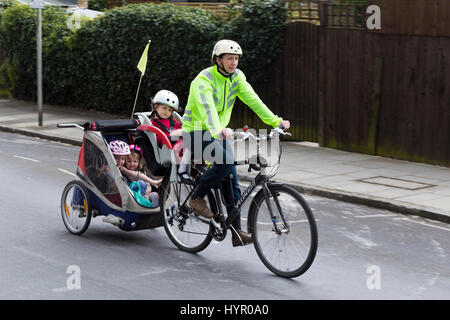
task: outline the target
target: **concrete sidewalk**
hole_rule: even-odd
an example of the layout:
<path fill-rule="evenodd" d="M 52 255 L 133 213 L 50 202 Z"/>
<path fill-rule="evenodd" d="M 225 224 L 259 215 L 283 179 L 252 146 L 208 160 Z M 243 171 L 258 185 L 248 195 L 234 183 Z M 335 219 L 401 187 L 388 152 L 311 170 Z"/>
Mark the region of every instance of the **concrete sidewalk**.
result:
<path fill-rule="evenodd" d="M 417 215 L 450 223 L 450 168 L 398 160 L 319 147 L 312 143 L 303 142 L 283 142 L 283 154 L 280 168 L 274 180 L 288 184 L 303 192 L 395 211 L 405 214 Z M 81 122 L 100 119 L 115 119 L 119 117 L 99 112 L 82 111 L 64 107 L 44 106 L 42 127 L 38 126 L 37 104 L 15 100 L 0 99 L 0 130 L 28 135 L 81 146 L 83 132 L 75 128 L 58 129 L 56 123 L 73 122 Z M 241 179 L 248 180 L 257 173 L 248 173 L 247 166 L 239 166 L 238 171 Z"/>

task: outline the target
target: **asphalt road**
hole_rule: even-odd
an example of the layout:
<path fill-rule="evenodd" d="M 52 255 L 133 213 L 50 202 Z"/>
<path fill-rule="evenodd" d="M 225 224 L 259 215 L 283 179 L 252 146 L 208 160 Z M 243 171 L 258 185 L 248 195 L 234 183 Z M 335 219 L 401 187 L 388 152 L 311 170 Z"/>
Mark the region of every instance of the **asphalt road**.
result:
<path fill-rule="evenodd" d="M 319 249 L 312 267 L 302 276 L 290 280 L 276 277 L 261 263 L 252 245 L 233 249 L 230 239 L 213 243 L 199 254 L 191 254 L 180 251 L 170 241 L 162 228 L 132 232 L 125 232 L 95 217 L 84 236 L 74 236 L 66 230 L 61 220 L 59 204 L 62 191 L 66 183 L 73 179 L 78 155 L 78 147 L 18 135 L 0 132 L 0 219 L 0 299 L 187 299 L 191 300 L 254 299 L 262 300 L 331 299 L 450 299 L 450 228 L 448 224 L 318 197 L 306 196 L 317 220 L 319 232 Z"/>

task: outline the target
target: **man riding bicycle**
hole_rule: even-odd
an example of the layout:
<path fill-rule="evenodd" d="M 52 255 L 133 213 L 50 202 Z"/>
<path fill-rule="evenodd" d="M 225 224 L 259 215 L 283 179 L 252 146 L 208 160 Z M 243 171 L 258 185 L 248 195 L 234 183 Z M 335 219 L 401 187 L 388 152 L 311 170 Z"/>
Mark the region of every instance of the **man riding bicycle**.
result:
<path fill-rule="evenodd" d="M 236 96 L 251 108 L 260 118 L 263 122 L 275 128 L 279 126 L 286 130 L 291 126 L 289 122 L 273 114 L 254 91 L 241 70 L 237 69 L 239 58 L 242 54 L 242 50 L 239 44 L 230 40 L 220 40 L 215 44 L 212 54 L 212 66 L 201 71 L 191 83 L 189 95 L 183 118 L 183 140 L 186 146 L 194 155 L 195 159 L 209 160 L 214 163 L 202 177 L 189 202 L 192 208 L 205 218 L 212 218 L 213 214 L 203 199 L 210 189 L 215 187 L 226 177 L 232 177 L 233 197 L 233 205 L 237 203 L 241 195 L 237 175 L 232 144 L 227 140 L 232 137 L 233 131 L 228 126 Z M 240 212 L 232 224 L 232 246 L 240 246 L 252 243 L 252 236 L 241 229 Z M 226 211 L 231 212 L 232 206 L 228 206 Z"/>

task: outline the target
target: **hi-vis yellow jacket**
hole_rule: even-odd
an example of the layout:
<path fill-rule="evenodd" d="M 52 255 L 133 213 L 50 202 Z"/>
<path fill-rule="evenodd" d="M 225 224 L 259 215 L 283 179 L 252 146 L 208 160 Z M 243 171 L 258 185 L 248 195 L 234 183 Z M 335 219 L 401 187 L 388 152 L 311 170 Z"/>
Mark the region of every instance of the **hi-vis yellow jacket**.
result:
<path fill-rule="evenodd" d="M 226 77 L 219 73 L 216 66 L 212 66 L 200 72 L 198 76 L 191 82 L 190 90 L 187 105 L 182 119 L 183 123 L 182 129 L 186 132 L 190 132 L 200 130 L 209 130 L 213 138 L 216 138 L 220 133 L 222 129 L 226 128 L 229 123 L 232 112 L 233 106 L 237 96 L 259 116 L 263 122 L 276 128 L 283 119 L 273 114 L 261 100 L 247 81 L 243 72 L 237 69 L 231 77 Z"/>

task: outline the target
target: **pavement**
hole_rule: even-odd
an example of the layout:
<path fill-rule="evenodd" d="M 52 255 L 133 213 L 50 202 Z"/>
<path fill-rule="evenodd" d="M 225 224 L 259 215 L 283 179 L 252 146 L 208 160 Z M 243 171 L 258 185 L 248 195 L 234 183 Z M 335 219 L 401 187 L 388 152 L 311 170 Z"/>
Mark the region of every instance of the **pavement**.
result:
<path fill-rule="evenodd" d="M 273 180 L 288 184 L 301 192 L 393 211 L 403 214 L 421 216 L 426 218 L 450 223 L 450 168 L 363 154 L 353 153 L 322 147 L 310 142 L 294 142 L 282 141 L 283 152 L 280 168 Z M 11 99 L 0 99 L 0 130 L 81 146 L 83 132 L 75 128 L 56 128 L 57 123 L 80 122 L 103 119 L 116 119 L 120 117 L 105 113 L 58 106 L 43 105 L 43 126 L 38 126 L 38 109 L 36 103 L 22 101 Z M 249 173 L 246 166 L 238 166 L 238 173 L 241 180 L 250 180 L 256 173 Z"/>

